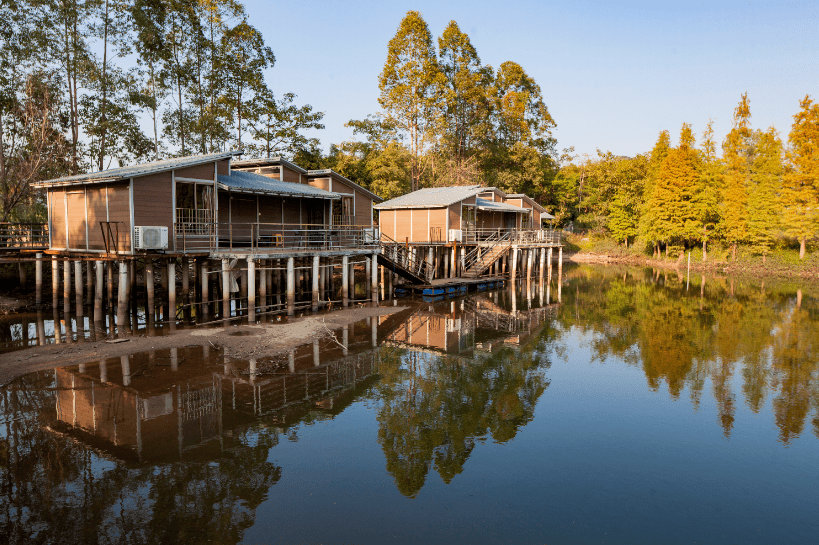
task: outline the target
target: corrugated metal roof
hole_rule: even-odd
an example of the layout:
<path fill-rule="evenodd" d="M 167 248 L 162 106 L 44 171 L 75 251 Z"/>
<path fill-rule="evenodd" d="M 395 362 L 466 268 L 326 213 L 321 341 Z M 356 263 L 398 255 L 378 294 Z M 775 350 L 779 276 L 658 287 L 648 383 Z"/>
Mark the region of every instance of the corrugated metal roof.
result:
<path fill-rule="evenodd" d="M 420 208 L 441 207 L 448 206 L 475 195 L 486 189 L 478 185 L 471 186 L 456 186 L 433 188 L 424 188 L 408 194 L 403 195 L 377 205 L 373 208 L 380 209 L 409 208 Z"/>
<path fill-rule="evenodd" d="M 237 151 L 226 152 L 173 158 L 130 166 L 105 170 L 93 173 L 82 174 L 43 181 L 33 184 L 36 187 L 40 187 L 103 182 L 125 180 L 135 177 L 218 161 L 242 153 Z"/>
<path fill-rule="evenodd" d="M 232 171 L 230 175 L 219 175 L 217 179 L 219 184 L 230 191 L 273 194 L 285 196 L 305 197 L 331 199 L 339 199 L 340 195 L 307 185 L 276 180 L 255 173 L 243 171 Z"/>
<path fill-rule="evenodd" d="M 478 209 L 492 211 L 501 212 L 530 213 L 530 210 L 506 203 L 492 201 L 480 198 L 476 198 L 476 206 Z"/>
<path fill-rule="evenodd" d="M 531 204 L 539 209 L 542 213 L 546 213 L 546 210 L 532 198 L 525 194 L 509 194 L 504 197 L 507 199 L 519 198 L 527 200 Z"/>

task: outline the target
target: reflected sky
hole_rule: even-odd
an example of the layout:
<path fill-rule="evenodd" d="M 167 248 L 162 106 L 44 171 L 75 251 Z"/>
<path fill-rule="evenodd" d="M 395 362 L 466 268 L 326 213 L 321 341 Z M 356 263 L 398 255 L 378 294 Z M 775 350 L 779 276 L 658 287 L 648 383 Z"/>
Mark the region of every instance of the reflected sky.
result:
<path fill-rule="evenodd" d="M 817 536 L 819 504 L 819 310 L 814 286 L 789 283 L 691 277 L 646 268 L 566 267 L 562 286 L 531 283 L 449 300 L 408 302 L 408 311 L 359 322 L 291 352 L 260 360 L 236 360 L 216 348 L 191 347 L 155 351 L 41 372 L 18 379 L 0 392 L 0 535 L 4 542 L 357 542 L 425 542 L 805 543 Z"/>

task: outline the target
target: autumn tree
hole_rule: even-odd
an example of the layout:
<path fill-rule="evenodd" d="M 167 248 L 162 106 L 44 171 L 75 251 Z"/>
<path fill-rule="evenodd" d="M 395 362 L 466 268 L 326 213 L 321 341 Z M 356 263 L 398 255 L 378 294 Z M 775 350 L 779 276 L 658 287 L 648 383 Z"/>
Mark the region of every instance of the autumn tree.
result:
<path fill-rule="evenodd" d="M 698 238 L 702 243 L 702 258 L 704 262 L 707 258 L 708 245 L 719 222 L 719 193 L 723 175 L 723 165 L 716 154 L 716 145 L 714 139 L 713 122 L 709 121 L 703 134 L 700 168 L 700 177 L 692 198 L 696 217 L 702 230 Z"/>
<path fill-rule="evenodd" d="M 669 132 L 665 130 L 660 132 L 658 139 L 649 156 L 644 192 L 645 198 L 641 207 L 640 232 L 644 238 L 654 246 L 654 252 L 658 257 L 659 249 L 658 243 L 662 237 L 662 233 L 659 227 L 659 221 L 655 214 L 657 209 L 653 204 L 656 180 L 661 166 L 671 148 Z"/>
<path fill-rule="evenodd" d="M 800 111 L 793 116 L 794 120 L 789 137 L 789 150 L 787 156 L 790 166 L 789 172 L 784 176 L 782 221 L 787 233 L 797 239 L 800 245 L 800 259 L 804 258 L 808 239 L 816 236 L 819 226 L 819 104 L 814 103 L 809 95 L 800 102 Z"/>
<path fill-rule="evenodd" d="M 732 246 L 732 258 L 736 260 L 738 244 L 745 241 L 747 237 L 747 211 L 748 201 L 747 188 L 750 182 L 753 153 L 753 134 L 750 127 L 750 107 L 747 93 L 744 93 L 739 104 L 734 111 L 733 127 L 726 137 L 723 146 L 723 160 L 725 167 L 724 182 L 721 199 L 721 218 L 720 231 L 723 238 Z"/>
<path fill-rule="evenodd" d="M 781 184 L 783 169 L 782 161 L 783 149 L 782 143 L 775 130 L 772 126 L 767 132 L 756 131 L 754 135 L 755 147 L 751 175 L 748 188 L 748 215 L 747 222 L 748 240 L 754 252 L 762 255 L 764 261 L 773 244 L 775 234 L 779 226 L 780 213 L 781 207 L 780 202 Z"/>

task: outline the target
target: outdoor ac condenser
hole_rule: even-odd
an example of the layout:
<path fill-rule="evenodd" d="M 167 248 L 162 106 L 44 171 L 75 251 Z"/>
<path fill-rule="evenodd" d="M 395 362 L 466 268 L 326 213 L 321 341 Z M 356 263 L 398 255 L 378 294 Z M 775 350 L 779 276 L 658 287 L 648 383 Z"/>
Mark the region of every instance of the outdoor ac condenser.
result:
<path fill-rule="evenodd" d="M 462 230 L 458 229 L 451 229 L 449 230 L 449 234 L 448 241 L 451 242 L 456 241 L 458 242 L 462 242 Z"/>
<path fill-rule="evenodd" d="M 161 226 L 134 226 L 134 245 L 135 249 L 168 249 L 168 228 Z"/>

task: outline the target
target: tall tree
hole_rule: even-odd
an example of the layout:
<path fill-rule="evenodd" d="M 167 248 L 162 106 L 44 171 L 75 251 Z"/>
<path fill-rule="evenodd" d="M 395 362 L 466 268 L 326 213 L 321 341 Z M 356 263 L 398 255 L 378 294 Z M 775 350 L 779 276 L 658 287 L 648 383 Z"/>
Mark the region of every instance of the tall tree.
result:
<path fill-rule="evenodd" d="M 693 203 L 697 220 L 701 226 L 702 230 L 700 237 L 702 244 L 702 258 L 704 262 L 707 258 L 708 244 L 719 221 L 719 188 L 722 184 L 723 166 L 716 154 L 716 145 L 714 140 L 713 123 L 710 119 L 703 134 L 701 160 L 700 177 L 693 196 Z"/>
<path fill-rule="evenodd" d="M 753 151 L 753 134 L 750 127 L 750 105 L 746 92 L 734 112 L 733 126 L 723 144 L 723 161 L 725 165 L 725 174 L 722 195 L 721 221 L 720 230 L 723 237 L 731 246 L 733 259 L 736 260 L 738 244 L 745 241 L 747 237 L 747 207 L 748 203 L 747 188 L 750 182 Z"/>
<path fill-rule="evenodd" d="M 149 111 L 151 116 L 154 148 L 154 161 L 160 158 L 160 147 L 158 126 L 159 122 L 159 110 L 163 99 L 168 91 L 162 66 L 168 62 L 170 54 L 165 41 L 165 33 L 167 21 L 167 4 L 162 0 L 136 0 L 130 10 L 136 36 L 134 42 L 138 54 L 137 59 L 139 70 L 143 83 L 135 98 L 136 102 Z"/>
<path fill-rule="evenodd" d="M 773 243 L 774 236 L 779 226 L 780 213 L 781 207 L 780 202 L 783 146 L 773 126 L 767 132 L 756 131 L 754 136 L 755 142 L 755 151 L 752 167 L 752 173 L 748 189 L 748 217 L 747 222 L 748 238 L 753 250 L 762 255 L 764 262 Z"/>
<path fill-rule="evenodd" d="M 267 88 L 255 97 L 253 109 L 256 113 L 255 119 L 250 121 L 251 136 L 260 144 L 253 144 L 246 146 L 251 153 L 261 156 L 270 157 L 274 155 L 285 154 L 290 157 L 298 150 L 310 146 L 312 142 L 301 132 L 310 129 L 325 129 L 321 121 L 324 116 L 324 112 L 314 112 L 311 105 L 297 106 L 293 103 L 296 97 L 294 93 L 285 93 L 278 101 Z M 318 145 L 317 139 L 313 144 Z"/>
<path fill-rule="evenodd" d="M 644 193 L 645 197 L 642 206 L 640 225 L 640 232 L 654 247 L 654 254 L 659 257 L 659 248 L 658 243 L 661 239 L 662 233 L 655 213 L 658 207 L 654 206 L 656 180 L 661 166 L 671 148 L 669 132 L 665 130 L 660 132 L 658 139 L 650 154 L 649 161 L 647 167 L 647 173 Z"/>
<path fill-rule="evenodd" d="M 787 155 L 790 165 L 790 171 L 784 176 L 783 201 L 783 223 L 788 234 L 796 238 L 800 245 L 800 259 L 804 259 L 808 238 L 815 237 L 819 229 L 819 104 L 814 103 L 808 95 L 800 103 L 800 111 L 795 114 L 789 137 L 789 150 Z"/>
<path fill-rule="evenodd" d="M 407 133 L 411 156 L 411 190 L 420 188 L 421 170 L 421 156 L 433 138 L 439 112 L 439 97 L 443 76 L 438 65 L 431 35 L 426 23 L 418 11 L 409 11 L 401 22 L 395 36 L 389 41 L 387 59 L 379 78 L 379 103 L 399 129 Z"/>

